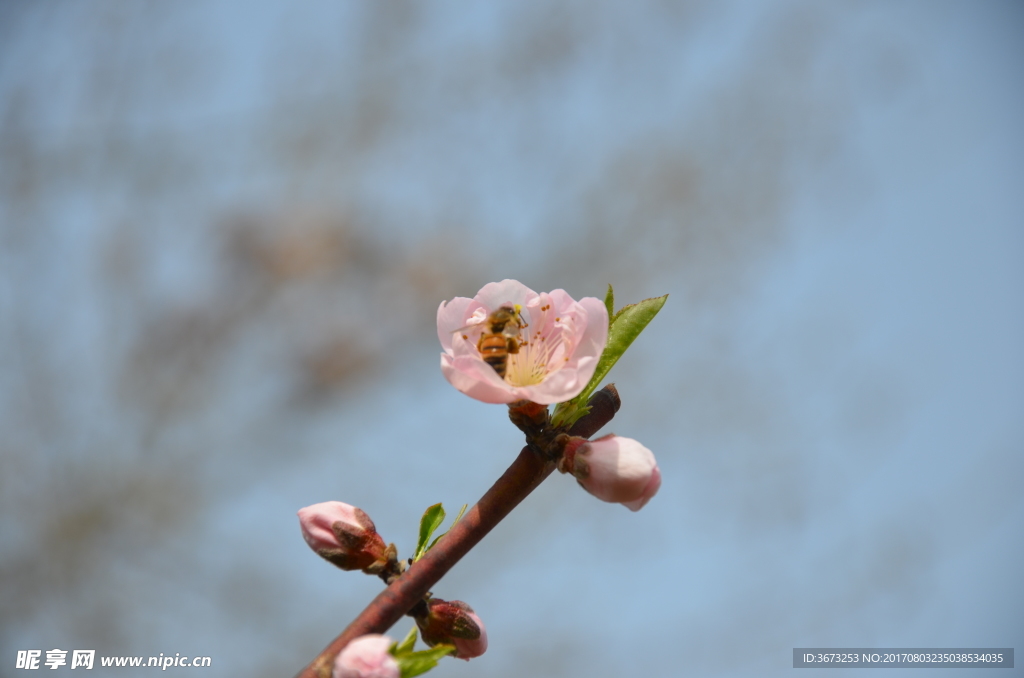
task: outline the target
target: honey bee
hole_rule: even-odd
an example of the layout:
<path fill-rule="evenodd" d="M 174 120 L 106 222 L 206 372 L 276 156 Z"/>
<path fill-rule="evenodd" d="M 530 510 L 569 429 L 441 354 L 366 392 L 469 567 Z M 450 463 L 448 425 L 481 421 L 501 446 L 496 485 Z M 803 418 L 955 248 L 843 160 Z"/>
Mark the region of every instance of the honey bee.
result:
<path fill-rule="evenodd" d="M 499 376 L 504 379 L 507 367 L 508 355 L 518 353 L 521 346 L 526 345 L 520 338 L 521 330 L 527 326 L 521 315 L 521 308 L 517 305 L 503 305 L 492 312 L 484 322 L 489 328 L 481 334 L 477 344 L 477 348 L 483 360 L 494 369 Z"/>

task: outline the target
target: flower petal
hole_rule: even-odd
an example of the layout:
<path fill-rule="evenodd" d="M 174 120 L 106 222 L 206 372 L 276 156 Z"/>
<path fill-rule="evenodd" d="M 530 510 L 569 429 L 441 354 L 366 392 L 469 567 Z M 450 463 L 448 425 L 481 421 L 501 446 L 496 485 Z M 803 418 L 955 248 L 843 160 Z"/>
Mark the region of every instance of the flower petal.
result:
<path fill-rule="evenodd" d="M 505 304 L 511 304 L 526 307 L 538 294 L 518 281 L 510 279 L 506 279 L 500 282 L 488 283 L 478 293 L 473 299 L 491 311 Z"/>
<path fill-rule="evenodd" d="M 515 395 L 512 387 L 500 379 L 491 367 L 478 358 L 467 356 L 452 357 L 446 354 L 441 354 L 441 370 L 446 379 L 457 389 L 473 398 L 484 402 L 496 404 L 513 402 L 520 398 Z M 490 371 L 490 376 L 484 371 Z"/>

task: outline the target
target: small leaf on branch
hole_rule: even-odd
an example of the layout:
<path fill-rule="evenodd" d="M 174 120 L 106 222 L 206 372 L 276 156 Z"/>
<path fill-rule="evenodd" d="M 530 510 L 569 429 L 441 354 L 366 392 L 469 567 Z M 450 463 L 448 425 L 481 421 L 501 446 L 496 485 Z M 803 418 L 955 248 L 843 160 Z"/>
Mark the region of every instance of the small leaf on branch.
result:
<path fill-rule="evenodd" d="M 433 669 L 441 658 L 455 651 L 455 646 L 442 644 L 430 649 L 412 653 L 396 658 L 400 671 L 401 678 L 412 678 Z"/>
<path fill-rule="evenodd" d="M 445 518 L 445 513 L 442 503 L 438 503 L 429 507 L 424 513 L 420 523 L 419 537 L 416 551 L 414 557 L 414 561 L 418 561 L 427 550 L 427 545 L 432 535 L 443 522 Z"/>
<path fill-rule="evenodd" d="M 413 651 L 417 638 L 418 627 L 414 624 L 410 631 L 405 638 L 400 643 L 396 643 L 390 653 L 397 658 L 398 657 L 409 654 Z"/>
<path fill-rule="evenodd" d="M 464 504 L 448 529 L 443 533 L 434 539 L 430 544 L 430 546 L 425 550 L 428 551 L 436 545 L 440 539 L 450 532 L 453 527 L 457 524 L 464 514 L 469 504 Z"/>

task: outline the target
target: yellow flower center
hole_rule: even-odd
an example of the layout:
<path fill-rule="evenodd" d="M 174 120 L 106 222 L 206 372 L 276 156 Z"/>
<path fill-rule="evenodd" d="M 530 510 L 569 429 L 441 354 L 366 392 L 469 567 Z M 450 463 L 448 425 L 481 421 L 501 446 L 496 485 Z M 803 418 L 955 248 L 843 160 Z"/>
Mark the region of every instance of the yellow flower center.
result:
<path fill-rule="evenodd" d="M 509 354 L 506 368 L 505 381 L 514 386 L 519 387 L 531 386 L 541 383 L 550 372 L 551 359 L 558 347 L 558 342 L 554 340 L 557 335 L 545 337 L 539 331 L 527 336 L 524 341 L 521 337 L 518 353 Z"/>

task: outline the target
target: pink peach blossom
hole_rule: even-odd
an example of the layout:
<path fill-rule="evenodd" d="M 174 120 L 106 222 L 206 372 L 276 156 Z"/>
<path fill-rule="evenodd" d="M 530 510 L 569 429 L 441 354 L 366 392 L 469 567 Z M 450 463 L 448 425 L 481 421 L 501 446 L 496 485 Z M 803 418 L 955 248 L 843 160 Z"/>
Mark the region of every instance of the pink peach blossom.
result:
<path fill-rule="evenodd" d="M 333 672 L 333 678 L 399 678 L 400 674 L 399 666 L 395 659 L 388 651 L 393 642 L 389 637 L 376 634 L 362 636 L 352 641 L 340 652 L 335 661 Z"/>
<path fill-rule="evenodd" d="M 456 651 L 452 656 L 467 660 L 481 655 L 486 651 L 488 643 L 486 629 L 481 619 L 466 603 L 457 600 L 447 601 L 433 597 L 427 602 L 428 612 L 425 616 L 416 618 L 416 622 L 420 630 L 422 639 L 431 647 L 441 643 L 455 645 Z"/>
<path fill-rule="evenodd" d="M 308 545 L 322 557 L 345 570 L 361 570 L 386 560 L 385 545 L 368 515 L 360 509 L 339 501 L 330 501 L 309 506 L 299 510 L 298 515 L 303 536 Z"/>
<path fill-rule="evenodd" d="M 597 439 L 567 446 L 564 458 L 559 467 L 572 473 L 584 489 L 603 501 L 622 504 L 633 511 L 638 511 L 656 494 L 661 484 L 661 474 L 652 452 L 636 440 L 610 434 Z"/>
<path fill-rule="evenodd" d="M 523 399 L 546 405 L 567 401 L 582 392 L 592 377 L 608 338 L 608 314 L 604 303 L 592 296 L 575 301 L 564 290 L 556 289 L 549 293 L 536 293 L 518 281 L 506 279 L 500 282 L 486 284 L 473 299 L 461 297 L 440 304 L 437 315 L 438 335 L 444 351 L 441 355 L 441 370 L 447 380 L 459 390 L 476 399 L 490 403 L 509 403 Z M 490 331 L 488 316 L 503 305 L 517 308 L 525 325 L 518 333 L 519 351 L 508 355 L 504 378 L 481 357 L 478 345 L 481 335 Z"/>

